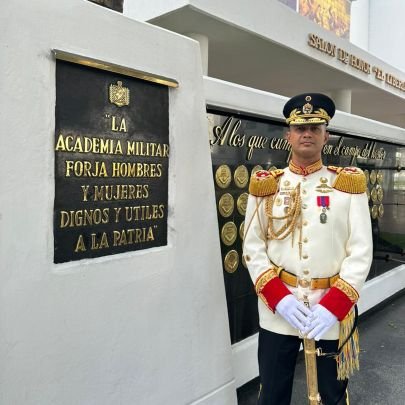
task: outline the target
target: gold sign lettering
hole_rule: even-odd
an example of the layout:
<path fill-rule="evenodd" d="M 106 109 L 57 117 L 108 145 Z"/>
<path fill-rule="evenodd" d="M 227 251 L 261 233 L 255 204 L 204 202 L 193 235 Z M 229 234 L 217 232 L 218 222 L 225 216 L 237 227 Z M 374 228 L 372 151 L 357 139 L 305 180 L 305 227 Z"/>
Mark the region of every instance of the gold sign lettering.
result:
<path fill-rule="evenodd" d="M 75 253 L 87 251 L 86 250 L 84 242 L 83 235 L 79 235 L 77 242 L 76 241 Z"/>
<path fill-rule="evenodd" d="M 328 144 L 324 146 L 322 152 L 324 155 L 345 156 L 352 157 L 352 164 L 357 157 L 380 160 L 385 160 L 386 152 L 382 147 L 378 149 L 374 141 L 366 143 L 366 145 L 362 147 L 358 145 L 344 145 L 344 138 L 340 137 L 336 145 L 332 145 Z M 268 137 L 260 135 L 251 135 L 243 134 L 243 139 L 247 141 L 245 146 L 246 150 L 246 161 L 251 160 L 255 149 L 283 150 L 289 152 L 286 156 L 286 162 L 288 162 L 291 156 L 291 146 L 286 138 L 278 137 Z M 230 134 L 229 127 L 240 128 L 242 123 L 241 120 L 237 120 L 231 116 L 227 118 L 222 126 L 217 126 L 213 128 L 214 136 L 214 141 L 211 141 L 211 145 L 215 144 L 219 147 L 223 146 L 228 147 L 242 147 L 233 145 L 226 141 L 226 137 Z"/>
<path fill-rule="evenodd" d="M 372 66 L 366 61 L 356 55 L 350 53 L 343 49 L 335 47 L 337 46 L 329 42 L 314 34 L 310 33 L 308 36 L 308 45 L 319 51 L 324 53 L 332 57 L 336 57 L 341 63 L 348 65 L 357 70 L 369 75 L 372 71 L 375 75 L 375 78 L 380 81 L 383 81 L 390 86 L 405 92 L 405 80 L 401 80 L 389 73 L 384 73 L 382 69 L 376 66 Z"/>
<path fill-rule="evenodd" d="M 65 177 L 69 177 L 72 175 L 76 177 L 108 177 L 106 166 L 106 162 L 102 161 L 97 161 L 93 162 L 87 161 L 76 161 L 66 160 L 65 163 L 66 167 L 65 168 Z"/>
<path fill-rule="evenodd" d="M 109 222 L 109 208 L 100 209 L 98 208 L 96 209 L 87 209 L 64 211 L 65 210 L 60 211 L 60 228 L 71 227 L 76 227 L 94 225 L 105 224 Z"/>
<path fill-rule="evenodd" d="M 329 55 L 333 57 L 337 56 L 336 55 L 336 45 L 324 40 L 318 36 L 314 34 L 309 34 L 309 37 L 308 44 L 312 47 Z"/>
<path fill-rule="evenodd" d="M 120 119 L 113 115 L 111 118 L 111 130 L 115 132 L 128 132 L 125 118 Z"/>
<path fill-rule="evenodd" d="M 241 124 L 241 120 L 237 120 L 232 127 L 233 117 L 228 117 L 221 128 L 221 126 L 215 126 L 213 131 L 214 139 L 210 141 L 210 145 L 216 145 L 223 146 L 226 141 L 228 146 L 239 147 L 244 146 L 245 140 L 245 134 L 238 134 L 237 132 Z"/>
<path fill-rule="evenodd" d="M 152 226 L 146 228 L 128 229 L 124 229 L 120 231 L 113 231 L 113 246 L 118 246 L 135 244 L 140 243 L 153 241 L 155 239 Z"/>

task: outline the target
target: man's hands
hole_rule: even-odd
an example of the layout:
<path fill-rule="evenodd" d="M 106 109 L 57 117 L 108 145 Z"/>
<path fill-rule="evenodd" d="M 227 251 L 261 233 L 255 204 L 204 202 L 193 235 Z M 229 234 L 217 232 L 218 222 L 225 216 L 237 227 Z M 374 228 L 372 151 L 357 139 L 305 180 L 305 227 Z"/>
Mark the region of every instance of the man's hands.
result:
<path fill-rule="evenodd" d="M 322 305 L 318 304 L 309 309 L 293 295 L 289 294 L 279 301 L 276 307 L 276 311 L 293 327 L 297 329 L 308 339 L 320 340 L 325 333 L 338 321 L 337 317 Z"/>
<path fill-rule="evenodd" d="M 306 325 L 311 324 L 310 319 L 313 315 L 310 309 L 305 306 L 302 302 L 298 301 L 294 295 L 290 294 L 280 300 L 275 309 L 291 326 L 302 331 L 305 329 Z"/>
<path fill-rule="evenodd" d="M 320 340 L 325 333 L 338 321 L 337 317 L 322 305 L 316 304 L 311 308 L 312 316 L 308 321 L 306 326 L 301 330 L 303 334 L 308 339 L 315 339 L 316 341 Z"/>

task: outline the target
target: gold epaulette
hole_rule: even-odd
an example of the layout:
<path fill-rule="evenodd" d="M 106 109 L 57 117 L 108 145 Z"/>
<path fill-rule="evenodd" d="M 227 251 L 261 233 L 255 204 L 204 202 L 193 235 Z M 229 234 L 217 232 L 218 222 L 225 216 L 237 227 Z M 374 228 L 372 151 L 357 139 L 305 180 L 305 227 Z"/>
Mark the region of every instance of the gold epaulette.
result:
<path fill-rule="evenodd" d="M 271 195 L 277 193 L 278 183 L 278 177 L 284 173 L 284 170 L 280 169 L 270 171 L 262 170 L 258 171 L 251 176 L 249 187 L 249 193 L 255 196 L 261 197 Z"/>
<path fill-rule="evenodd" d="M 367 186 L 366 178 L 363 171 L 356 167 L 345 167 L 345 168 L 333 166 L 328 166 L 328 170 L 335 172 L 337 176 L 332 187 L 340 191 L 347 192 L 345 193 L 360 194 L 366 192 Z"/>

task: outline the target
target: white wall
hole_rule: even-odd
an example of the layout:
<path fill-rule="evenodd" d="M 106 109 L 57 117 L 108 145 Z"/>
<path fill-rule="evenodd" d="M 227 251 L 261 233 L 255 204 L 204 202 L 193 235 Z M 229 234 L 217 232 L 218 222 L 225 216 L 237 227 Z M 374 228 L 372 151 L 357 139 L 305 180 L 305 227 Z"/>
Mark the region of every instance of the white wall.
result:
<path fill-rule="evenodd" d="M 351 13 L 350 36 L 350 42 L 359 47 L 367 51 L 369 47 L 369 4 L 370 0 L 357 0 L 351 2 Z"/>
<path fill-rule="evenodd" d="M 146 21 L 151 19 L 157 16 L 162 15 L 178 7 L 181 7 L 188 4 L 188 0 L 124 0 L 124 6 L 123 13 L 129 17 L 142 21 Z"/>
<path fill-rule="evenodd" d="M 405 2 L 402 0 L 370 0 L 369 46 L 369 51 L 373 54 L 405 73 L 405 55 L 403 51 L 403 45 L 405 41 L 405 27 L 404 23 L 405 7 Z"/>
<path fill-rule="evenodd" d="M 152 26 L 138 22 L 83 0 L 16 0 L 2 4 L 0 18 L 0 87 L 3 93 L 0 102 L 1 127 L 0 260 L 0 403 L 6 405 L 191 404 L 232 404 L 236 402 L 217 224 L 199 50 L 195 42 Z M 177 79 L 180 88 L 170 90 L 170 107 L 169 244 L 165 247 L 58 265 L 53 264 L 54 135 L 55 97 L 55 61 L 51 52 L 53 48 Z"/>

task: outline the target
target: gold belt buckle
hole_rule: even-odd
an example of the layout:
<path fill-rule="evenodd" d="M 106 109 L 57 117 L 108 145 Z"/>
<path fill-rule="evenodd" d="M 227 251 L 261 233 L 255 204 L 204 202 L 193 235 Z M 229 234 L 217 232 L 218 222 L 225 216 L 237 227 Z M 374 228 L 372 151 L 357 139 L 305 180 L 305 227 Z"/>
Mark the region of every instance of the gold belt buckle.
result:
<path fill-rule="evenodd" d="M 311 285 L 311 281 L 309 280 L 303 279 L 299 279 L 298 283 L 301 287 L 306 288 L 307 288 Z"/>

